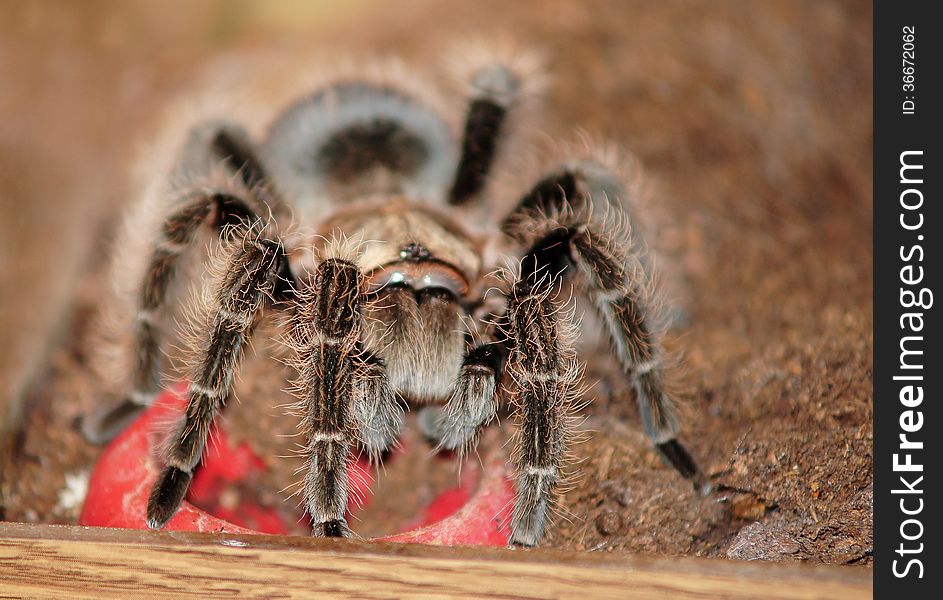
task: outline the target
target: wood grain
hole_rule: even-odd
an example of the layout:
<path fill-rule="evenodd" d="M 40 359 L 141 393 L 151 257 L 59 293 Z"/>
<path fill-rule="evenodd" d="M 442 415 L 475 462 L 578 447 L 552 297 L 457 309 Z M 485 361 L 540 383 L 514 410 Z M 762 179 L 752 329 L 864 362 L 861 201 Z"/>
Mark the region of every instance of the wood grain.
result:
<path fill-rule="evenodd" d="M 0 598 L 126 598 L 130 597 L 165 598 L 473 598 L 500 599 L 565 598 L 669 598 L 673 600 L 723 598 L 808 599 L 870 598 L 872 594 L 870 569 L 729 561 L 716 559 L 674 558 L 487 548 L 452 548 L 289 537 L 172 533 L 10 523 L 0 523 Z"/>

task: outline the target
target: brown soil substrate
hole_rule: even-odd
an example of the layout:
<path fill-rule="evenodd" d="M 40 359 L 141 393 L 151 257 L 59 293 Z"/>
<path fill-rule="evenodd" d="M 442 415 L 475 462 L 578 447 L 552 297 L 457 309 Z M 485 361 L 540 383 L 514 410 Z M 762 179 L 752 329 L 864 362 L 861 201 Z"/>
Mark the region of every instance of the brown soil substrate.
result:
<path fill-rule="evenodd" d="M 667 342 L 678 363 L 671 373 L 685 399 L 684 439 L 712 479 L 716 491 L 703 499 L 662 463 L 643 435 L 628 390 L 609 376 L 604 358 L 586 357 L 596 400 L 589 408 L 572 481 L 546 545 L 588 551 L 621 551 L 870 565 L 872 539 L 871 324 L 871 18 L 869 2 L 734 2 L 730 3 L 636 2 L 548 2 L 538 5 L 480 0 L 445 5 L 411 1 L 394 15 L 368 12 L 342 18 L 316 42 L 298 32 L 281 36 L 284 48 L 315 44 L 378 53 L 395 51 L 418 63 L 430 60 L 449 39 L 471 32 L 503 32 L 546 49 L 554 74 L 546 130 L 552 137 L 578 126 L 628 147 L 641 159 L 658 205 L 660 263 L 679 282 L 671 290 L 681 311 Z M 67 476 L 87 470 L 100 450 L 83 442 L 73 424 L 95 401 L 86 376 L 85 328 L 102 286 L 99 258 L 75 293 L 70 329 L 41 380 L 29 390 L 13 463 L 4 472 L 3 518 L 16 521 L 72 523 L 77 506 L 62 496 Z M 227 416 L 231 426 L 258 446 L 283 475 L 291 470 L 268 441 L 281 400 L 273 393 L 242 392 Z M 417 487 L 417 466 L 405 464 L 384 474 L 382 497 L 423 502 L 452 478 Z M 179 57 L 135 64 L 137 85 L 186 81 L 187 60 Z M 278 375 L 263 366 L 243 377 L 246 390 Z M 269 43 L 273 33 L 255 29 L 244 47 Z M 104 195 L 118 203 L 122 182 Z M 119 168 L 118 151 L 103 155 Z M 44 260 L 38 249 L 22 260 Z M 115 220 L 102 216 L 107 231 Z M 207 51 L 196 43 L 192 55 Z"/>

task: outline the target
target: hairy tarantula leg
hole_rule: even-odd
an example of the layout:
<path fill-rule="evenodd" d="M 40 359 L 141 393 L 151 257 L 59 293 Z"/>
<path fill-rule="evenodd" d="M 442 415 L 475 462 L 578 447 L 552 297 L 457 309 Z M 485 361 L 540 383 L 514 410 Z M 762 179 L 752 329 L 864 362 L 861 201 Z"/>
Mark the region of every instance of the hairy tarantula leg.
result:
<path fill-rule="evenodd" d="M 189 386 L 187 410 L 170 442 L 165 458 L 166 464 L 151 492 L 147 507 L 147 525 L 153 529 L 160 529 L 175 514 L 189 487 L 194 469 L 201 458 L 210 427 L 218 410 L 229 396 L 236 369 L 256 320 L 266 301 L 272 297 L 287 258 L 281 243 L 272 240 L 247 238 L 231 257 L 216 294 L 216 306 L 196 373 Z"/>
<path fill-rule="evenodd" d="M 426 435 L 434 439 L 440 448 L 459 451 L 463 455 L 472 446 L 480 430 L 494 418 L 497 409 L 496 394 L 498 385 L 501 380 L 507 355 L 506 346 L 500 342 L 485 342 L 474 345 L 465 356 L 459 376 L 454 385 L 451 398 L 443 409 L 434 409 L 436 413 L 425 413 L 430 407 L 425 408 L 422 417 L 430 414 L 434 422 L 421 424 Z"/>
<path fill-rule="evenodd" d="M 104 412 L 94 413 L 83 421 L 83 431 L 89 440 L 101 443 L 114 437 L 150 403 L 159 389 L 161 368 L 160 335 L 157 323 L 157 316 L 167 300 L 167 292 L 176 272 L 181 256 L 191 245 L 199 228 L 208 223 L 221 233 L 227 226 L 248 222 L 256 217 L 256 213 L 242 199 L 226 193 L 206 194 L 201 192 L 190 196 L 163 222 L 159 238 L 154 245 L 143 279 L 133 329 L 133 345 L 135 349 L 131 389 L 119 404 Z"/>
<path fill-rule="evenodd" d="M 362 350 L 361 355 L 355 358 L 357 366 L 351 409 L 359 440 L 373 463 L 378 462 L 381 454 L 392 446 L 401 432 L 404 418 L 404 412 L 389 381 L 385 365 L 381 359 L 367 350 Z"/>
<path fill-rule="evenodd" d="M 645 431 L 665 460 L 684 477 L 692 481 L 696 490 L 703 494 L 709 491 L 709 484 L 690 454 L 676 438 L 678 425 L 673 404 L 663 388 L 659 340 L 653 327 L 646 266 L 636 254 L 636 239 L 622 222 L 614 229 L 594 214 L 590 200 L 601 197 L 608 203 L 626 194 L 612 173 L 599 164 L 586 161 L 573 168 L 564 168 L 540 181 L 521 201 L 517 210 L 505 222 L 505 230 L 510 232 L 547 228 L 548 215 L 553 215 L 556 225 L 534 247 L 544 254 L 543 263 L 553 265 L 556 272 L 568 273 L 574 265 L 605 326 L 624 371 L 632 382 Z M 606 210 L 624 215 L 624 210 L 611 203 Z"/>
<path fill-rule="evenodd" d="M 471 80 L 472 93 L 465 122 L 460 160 L 449 195 L 449 204 L 461 206 L 482 190 L 497 152 L 498 144 L 509 110 L 519 94 L 522 83 L 518 74 L 504 64 L 497 63 L 485 66 L 474 73 Z"/>
<path fill-rule="evenodd" d="M 299 402 L 296 406 L 301 409 L 306 437 L 307 468 L 304 480 L 305 503 L 313 524 L 312 535 L 328 537 L 348 537 L 352 535 L 345 518 L 350 487 L 347 461 L 356 434 L 371 455 L 376 456 L 393 442 L 401 427 L 403 416 L 387 379 L 383 362 L 362 347 L 363 321 L 361 306 L 366 286 L 365 279 L 355 262 L 332 253 L 317 266 L 311 286 L 300 293 L 292 343 L 297 353 L 295 364 L 298 371 Z"/>
<path fill-rule="evenodd" d="M 663 388 L 659 343 L 648 313 L 647 289 L 635 279 L 644 277 L 642 265 L 630 269 L 610 250 L 618 242 L 588 228 L 572 236 L 571 240 L 575 261 L 579 269 L 589 281 L 596 308 L 604 320 L 624 370 L 632 381 L 645 431 L 665 460 L 685 478 L 691 480 L 698 493 L 705 493 L 710 490 L 707 480 L 687 450 L 677 439 L 678 425 L 673 404 Z"/>
<path fill-rule="evenodd" d="M 270 191 L 269 177 L 251 146 L 251 142 L 241 128 L 224 127 L 217 129 L 210 142 L 210 152 L 212 156 L 223 160 L 236 172 L 247 188 L 257 193 L 261 190 Z M 259 198 L 263 204 L 268 204 L 268 198 Z"/>
<path fill-rule="evenodd" d="M 578 370 L 572 346 L 570 325 L 561 319 L 561 306 L 553 299 L 555 285 L 548 270 L 533 268 L 538 258 L 528 254 L 522 265 L 523 278 L 513 285 L 508 302 L 508 327 L 513 346 L 513 353 L 509 365 L 516 389 L 512 399 L 519 422 L 514 454 L 517 468 L 516 496 L 512 515 L 510 545 L 535 546 L 543 537 L 557 485 L 561 478 L 560 468 L 566 448 L 568 430 L 567 416 L 571 407 Z"/>

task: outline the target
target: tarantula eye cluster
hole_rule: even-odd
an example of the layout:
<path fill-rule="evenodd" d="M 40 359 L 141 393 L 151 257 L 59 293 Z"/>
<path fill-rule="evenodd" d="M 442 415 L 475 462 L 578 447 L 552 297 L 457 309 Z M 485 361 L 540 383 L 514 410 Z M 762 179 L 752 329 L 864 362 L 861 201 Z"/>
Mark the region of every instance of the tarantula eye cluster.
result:
<path fill-rule="evenodd" d="M 188 385 L 188 407 L 167 440 L 160 474 L 150 496 L 146 519 L 151 528 L 161 528 L 181 505 L 205 447 L 212 421 L 230 396 L 245 348 L 261 322 L 279 313 L 291 366 L 305 443 L 304 502 L 316 536 L 348 536 L 348 455 L 362 450 L 377 458 L 395 442 L 403 424 L 402 405 L 428 405 L 424 427 L 443 449 L 467 451 L 502 406 L 510 407 L 516 422 L 513 458 L 517 474 L 510 543 L 532 547 L 542 540 L 562 476 L 573 410 L 579 405 L 577 333 L 562 299 L 573 289 L 610 340 L 625 377 L 633 387 L 646 432 L 667 461 L 699 488 L 707 485 L 695 462 L 676 438 L 677 421 L 662 382 L 661 354 L 650 294 L 650 269 L 638 255 L 639 241 L 632 232 L 626 188 L 616 169 L 589 149 L 576 156 L 565 156 L 515 193 L 492 185 L 493 173 L 532 105 L 537 73 L 528 58 L 483 53 L 466 78 L 464 127 L 457 132 L 421 93 L 369 79 L 341 79 L 298 100 L 271 123 L 264 139 L 254 139 L 238 122 L 199 122 L 183 142 L 174 171 L 188 177 L 167 177 L 161 193 L 141 201 L 161 216 L 144 249 L 129 243 L 115 260 L 115 276 L 134 279 L 128 321 L 122 325 L 129 342 L 110 349 L 122 364 L 119 402 L 85 419 L 86 435 L 95 440 L 109 440 L 155 398 L 162 371 L 162 350 L 172 337 L 166 316 L 179 302 L 177 279 L 188 279 L 205 303 L 190 345 L 194 358 Z M 182 267 L 207 239 L 219 249 L 197 277 Z M 125 266 L 136 258 L 142 268 L 130 275 Z"/>
<path fill-rule="evenodd" d="M 405 259 L 401 265 L 382 269 L 369 276 L 369 291 L 377 293 L 389 286 L 405 286 L 414 290 L 420 291 L 432 288 L 441 290 L 456 298 L 461 298 L 467 296 L 469 284 L 458 272 L 447 266 L 414 259 Z"/>

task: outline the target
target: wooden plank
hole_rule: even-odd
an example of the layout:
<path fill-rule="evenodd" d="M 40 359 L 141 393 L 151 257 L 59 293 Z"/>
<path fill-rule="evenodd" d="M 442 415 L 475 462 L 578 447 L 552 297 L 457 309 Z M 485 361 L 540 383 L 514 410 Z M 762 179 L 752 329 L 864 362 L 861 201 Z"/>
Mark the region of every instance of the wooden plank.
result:
<path fill-rule="evenodd" d="M 0 597 L 95 599 L 138 597 L 155 598 L 455 598 L 514 599 L 559 598 L 667 598 L 674 600 L 721 598 L 810 599 L 870 598 L 872 594 L 870 569 L 729 561 L 717 559 L 679 558 L 492 548 L 452 548 L 292 537 L 157 532 L 10 523 L 0 523 Z"/>

